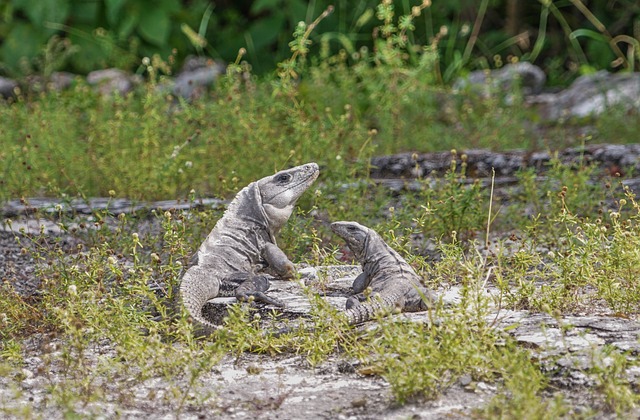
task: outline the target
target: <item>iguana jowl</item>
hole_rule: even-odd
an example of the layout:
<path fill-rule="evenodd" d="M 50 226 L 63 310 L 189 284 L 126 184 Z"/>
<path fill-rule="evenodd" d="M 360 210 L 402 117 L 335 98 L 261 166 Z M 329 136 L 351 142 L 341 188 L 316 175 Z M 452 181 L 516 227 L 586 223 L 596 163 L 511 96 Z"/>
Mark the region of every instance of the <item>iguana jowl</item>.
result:
<path fill-rule="evenodd" d="M 331 227 L 332 231 L 344 239 L 358 261 L 362 266 L 363 272 L 354 280 L 353 289 L 355 294 L 347 300 L 345 314 L 350 324 L 357 324 L 370 320 L 378 314 L 387 311 L 398 309 L 403 312 L 415 312 L 429 309 L 435 300 L 434 294 L 421 284 L 420 278 L 410 265 L 373 230 L 357 223 L 341 221 L 332 223 Z M 364 293 L 368 287 L 371 291 L 370 297 L 368 301 Z"/>
<path fill-rule="evenodd" d="M 204 329 L 205 334 L 219 327 L 203 317 L 202 310 L 207 301 L 218 296 L 235 296 L 242 300 L 252 296 L 257 300 L 281 306 L 281 302 L 264 294 L 269 289 L 269 278 L 264 273 L 273 274 L 281 278 L 291 278 L 294 274 L 294 267 L 282 250 L 276 246 L 275 236 L 288 220 L 298 199 L 320 174 L 317 163 L 309 163 L 268 176 L 250 184 L 238 193 L 192 259 L 190 266 L 181 279 L 180 293 L 183 304 L 197 324 Z"/>

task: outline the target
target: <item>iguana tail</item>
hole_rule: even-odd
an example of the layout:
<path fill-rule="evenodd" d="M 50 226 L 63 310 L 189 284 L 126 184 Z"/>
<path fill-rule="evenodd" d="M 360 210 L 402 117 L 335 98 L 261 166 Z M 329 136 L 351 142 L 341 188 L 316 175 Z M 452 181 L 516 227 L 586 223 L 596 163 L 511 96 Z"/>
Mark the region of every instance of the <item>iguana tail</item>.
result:
<path fill-rule="evenodd" d="M 205 272 L 201 267 L 196 265 L 189 268 L 182 278 L 180 286 L 180 293 L 183 304 L 195 322 L 199 334 L 208 335 L 221 328 L 221 326 L 214 324 L 205 318 L 202 311 L 208 300 L 215 298 L 218 294 L 220 286 L 220 280 L 212 278 L 210 273 Z"/>
<path fill-rule="evenodd" d="M 403 303 L 403 299 L 401 295 L 392 294 L 394 295 L 382 297 L 378 295 L 360 304 L 354 306 L 344 311 L 346 317 L 349 324 L 354 325 L 368 321 L 378 316 L 386 314 L 397 309 L 402 309 Z"/>

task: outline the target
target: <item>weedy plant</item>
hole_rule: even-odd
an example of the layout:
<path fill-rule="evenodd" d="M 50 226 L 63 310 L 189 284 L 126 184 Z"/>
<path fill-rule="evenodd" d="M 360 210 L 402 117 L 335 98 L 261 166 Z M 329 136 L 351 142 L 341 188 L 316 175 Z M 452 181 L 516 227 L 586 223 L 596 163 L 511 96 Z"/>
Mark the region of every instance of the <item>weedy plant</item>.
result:
<path fill-rule="evenodd" d="M 466 155 L 462 154 L 460 158 L 460 170 L 457 170 L 458 162 L 457 152 L 452 150 L 451 166 L 443 178 L 439 180 L 428 179 L 424 181 L 421 192 L 417 197 L 418 203 L 425 203 L 419 206 L 423 212 L 416 218 L 415 222 L 423 232 L 429 236 L 440 237 L 444 235 L 452 235 L 454 240 L 456 235 L 467 236 L 481 229 L 486 220 L 484 207 L 489 200 L 483 200 L 484 193 L 478 180 L 468 180 L 466 173 Z"/>
<path fill-rule="evenodd" d="M 37 299 L 14 295 L 2 300 L 2 307 L 12 329 L 2 329 L 2 348 L 5 355 L 16 354 L 16 340 L 31 329 L 43 334 L 41 347 L 42 370 L 48 383 L 49 398 L 55 406 L 68 413 L 96 414 L 100 412 L 99 404 L 115 401 L 123 407 L 133 403 L 136 397 L 130 393 L 131 387 L 159 377 L 164 381 L 155 398 L 179 412 L 190 400 L 192 392 L 197 392 L 202 403 L 211 403 L 211 393 L 201 388 L 201 376 L 217 363 L 223 354 L 216 342 L 200 342 L 194 339 L 191 326 L 184 317 L 176 317 L 172 305 L 175 281 L 185 259 L 189 237 L 181 220 L 168 212 L 156 216 L 156 226 L 165 233 L 157 239 L 156 233 L 142 234 L 129 230 L 141 222 L 122 215 L 116 218 L 103 214 L 96 218 L 94 229 L 71 232 L 63 222 L 58 224 L 67 234 L 63 237 L 53 237 L 42 233 L 31 238 L 33 256 L 39 260 L 38 276 L 42 281 Z M 74 246 L 68 247 L 64 242 L 69 236 L 75 237 Z M 29 322 L 29 326 L 21 326 L 21 322 Z M 178 338 L 180 346 L 174 344 Z"/>
<path fill-rule="evenodd" d="M 619 416 L 623 416 L 638 404 L 638 396 L 634 389 L 633 385 L 629 380 L 626 370 L 635 365 L 629 361 L 629 355 L 621 353 L 609 346 L 605 346 L 602 350 L 594 351 L 592 357 L 590 373 L 594 374 L 595 378 L 595 389 L 598 391 L 594 397 L 603 402 L 609 410 L 613 411 Z"/>
<path fill-rule="evenodd" d="M 36 301 L 5 294 L 0 302 L 12 328 L 3 330 L 2 352 L 12 364 L 5 366 L 12 372 L 22 358 L 20 338 L 33 331 L 58 333 L 44 345 L 43 365 L 54 374 L 48 375 L 51 403 L 69 412 L 90 412 L 92 406 L 116 399 L 123 408 L 134 402 L 127 389 L 114 385 L 118 376 L 140 384 L 160 376 L 170 386 L 153 398 L 179 410 L 195 396 L 204 404 L 213 404 L 211 392 L 202 389 L 203 379 L 224 353 L 258 352 L 273 357 L 285 353 L 302 354 L 312 367 L 338 355 L 361 361 L 360 373 L 382 375 L 389 383 L 398 402 L 435 397 L 463 377 L 471 378 L 470 387 L 482 381 L 500 384 L 499 396 L 484 410 L 484 415 L 536 415 L 543 412 L 566 413 L 567 403 L 560 397 L 550 399 L 542 397 L 548 378 L 513 340 L 496 329 L 489 316 L 491 305 L 506 307 L 561 312 L 598 300 L 619 311 L 633 312 L 637 293 L 631 281 L 635 276 L 633 267 L 638 206 L 630 189 L 617 203 L 617 208 L 595 219 L 573 215 L 566 206 L 559 205 L 557 214 L 529 220 L 509 249 L 501 238 L 491 252 L 477 252 L 478 242 L 450 232 L 437 242 L 439 258 L 434 261 L 413 255 L 425 231 L 426 216 L 417 217 L 409 205 L 388 209 L 395 198 L 371 186 L 345 189 L 335 185 L 333 198 L 321 190 L 301 202 L 302 209 L 281 234 L 293 258 L 317 265 L 336 263 L 334 250 L 327 243 L 326 225 L 312 217 L 321 215 L 321 210 L 343 199 L 362 204 L 372 212 L 358 218 L 376 229 L 423 274 L 432 288 L 459 286 L 462 300 L 455 308 L 435 308 L 429 324 L 416 324 L 393 317 L 379 318 L 377 327 L 363 332 L 346 326 L 337 311 L 310 289 L 305 290 L 312 304 L 310 328 L 301 328 L 279 337 L 263 327 L 278 321 L 261 318 L 248 304 L 231 306 L 223 329 L 208 340 L 197 340 L 186 317 L 172 306 L 178 273 L 220 215 L 220 210 L 157 213 L 134 216 L 97 212 L 82 226 L 60 212 L 57 225 L 66 232 L 59 238 L 44 234 L 17 237 L 26 242 L 24 250 L 40 262 L 41 294 Z M 623 377 L 604 368 L 600 371 L 607 408 L 621 412 L 632 406 Z M 456 177 L 446 178 L 428 194 L 447 198 L 479 193 Z M 451 217 L 451 207 L 443 205 L 434 209 L 431 217 Z M 502 293 L 496 299 L 483 293 L 492 284 Z M 331 214 L 357 216 L 358 209 L 341 209 Z M 473 198 L 473 207 L 487 208 L 480 198 Z M 528 378 L 527 387 L 518 386 L 520 376 Z M 366 198 L 380 193 L 377 204 Z M 470 232 L 484 229 L 480 220 Z M 548 250 L 550 236 L 555 249 Z M 95 358 L 97 348 L 104 356 Z"/>

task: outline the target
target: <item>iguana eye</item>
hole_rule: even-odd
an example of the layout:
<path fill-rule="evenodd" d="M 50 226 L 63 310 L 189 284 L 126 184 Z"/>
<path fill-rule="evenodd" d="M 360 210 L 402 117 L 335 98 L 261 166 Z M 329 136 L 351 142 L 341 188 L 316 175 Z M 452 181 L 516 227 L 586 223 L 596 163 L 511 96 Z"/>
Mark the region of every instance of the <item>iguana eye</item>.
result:
<path fill-rule="evenodd" d="M 279 183 L 284 183 L 288 182 L 291 178 L 291 175 L 287 173 L 282 173 L 284 174 L 279 174 L 275 177 L 275 181 Z"/>
<path fill-rule="evenodd" d="M 348 226 L 347 229 L 348 230 L 351 232 L 355 232 L 357 230 L 356 227 L 352 226 Z"/>

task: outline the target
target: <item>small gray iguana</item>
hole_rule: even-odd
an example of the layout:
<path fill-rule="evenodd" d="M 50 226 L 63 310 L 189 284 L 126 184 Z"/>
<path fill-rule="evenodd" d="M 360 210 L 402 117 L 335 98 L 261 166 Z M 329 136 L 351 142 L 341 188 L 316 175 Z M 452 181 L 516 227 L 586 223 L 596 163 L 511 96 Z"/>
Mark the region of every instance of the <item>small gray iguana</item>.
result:
<path fill-rule="evenodd" d="M 207 301 L 218 296 L 235 296 L 241 301 L 253 296 L 257 300 L 283 307 L 279 300 L 270 297 L 265 294 L 269 287 L 269 278 L 265 273 L 274 274 L 281 278 L 293 278 L 295 268 L 281 249 L 276 246 L 275 236 L 288 220 L 298 199 L 319 176 L 319 166 L 315 163 L 308 163 L 268 176 L 250 184 L 239 192 L 229 205 L 223 216 L 217 223 L 191 260 L 190 265 L 182 277 L 180 287 L 180 294 L 182 302 L 198 326 L 202 328 L 204 333 L 209 333 L 220 327 L 205 318 L 202 311 Z"/>
<path fill-rule="evenodd" d="M 344 239 L 358 261 L 362 266 L 363 272 L 354 280 L 353 289 L 355 294 L 347 300 L 345 314 L 350 324 L 357 324 L 370 320 L 377 314 L 397 309 L 403 312 L 416 312 L 429 309 L 433 305 L 435 298 L 434 294 L 421 284 L 421 279 L 409 264 L 373 230 L 355 222 L 340 221 L 331 224 L 332 231 Z M 369 287 L 371 291 L 371 299 L 367 300 L 364 292 Z"/>

